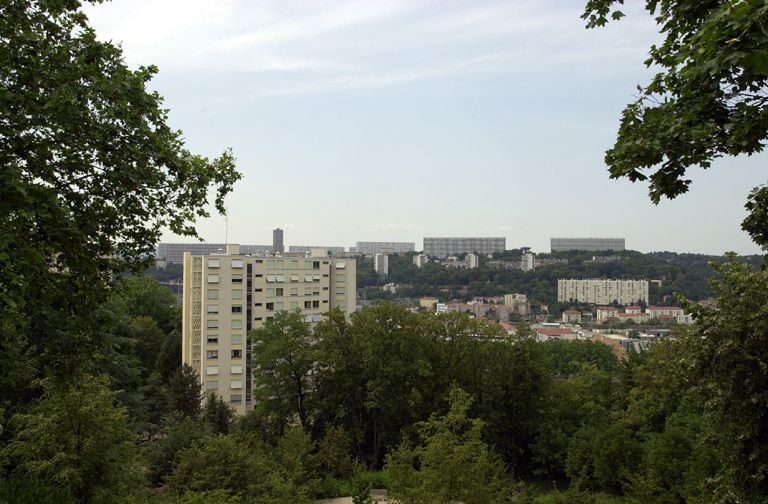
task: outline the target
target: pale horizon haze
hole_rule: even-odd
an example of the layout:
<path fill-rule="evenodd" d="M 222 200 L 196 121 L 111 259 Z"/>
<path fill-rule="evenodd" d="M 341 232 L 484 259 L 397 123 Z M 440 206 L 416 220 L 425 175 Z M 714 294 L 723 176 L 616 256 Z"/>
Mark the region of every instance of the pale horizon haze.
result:
<path fill-rule="evenodd" d="M 613 144 L 622 110 L 653 72 L 643 66 L 651 43 L 661 40 L 655 25 L 638 4 L 625 6 L 626 19 L 589 31 L 580 17 L 585 1 L 463 1 L 445 0 L 287 1 L 115 0 L 85 9 L 100 39 L 121 43 L 129 67 L 154 64 L 160 68 L 150 87 L 164 96 L 172 127 L 183 130 L 187 149 L 213 158 L 231 146 L 243 177 L 227 200 L 229 243 L 270 244 L 274 227 L 284 228 L 286 245 L 354 246 L 356 241 L 413 241 L 420 250 L 423 236 L 504 236 L 510 249 L 525 246 L 548 253 L 550 236 L 625 237 L 627 249 L 721 254 L 729 249 L 745 255 L 761 251 L 740 228 L 746 196 L 753 187 L 766 182 L 764 155 L 716 160 L 710 170 L 689 169 L 690 193 L 652 205 L 645 184 L 609 179 L 603 152 Z M 216 215 L 196 226 L 206 242 L 225 241 L 224 217 Z M 166 233 L 162 241 L 193 241 Z"/>

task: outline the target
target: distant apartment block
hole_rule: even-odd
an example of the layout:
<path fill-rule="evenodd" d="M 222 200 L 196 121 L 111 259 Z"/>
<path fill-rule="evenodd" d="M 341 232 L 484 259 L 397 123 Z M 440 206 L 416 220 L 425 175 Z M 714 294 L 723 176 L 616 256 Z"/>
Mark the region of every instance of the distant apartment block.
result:
<path fill-rule="evenodd" d="M 388 276 L 388 262 L 389 257 L 385 254 L 376 254 L 374 257 L 374 269 L 379 276 Z"/>
<path fill-rule="evenodd" d="M 312 246 L 290 245 L 288 251 L 291 253 L 312 253 L 312 251 L 318 249 L 322 249 L 334 254 L 339 253 L 345 253 L 345 247 L 333 246 Z"/>
<path fill-rule="evenodd" d="M 424 237 L 424 254 L 431 257 L 445 258 L 449 256 L 471 253 L 484 254 L 482 255 L 492 254 L 496 252 L 503 252 L 506 248 L 506 239 L 502 237 Z"/>
<path fill-rule="evenodd" d="M 647 303 L 649 298 L 649 282 L 645 280 L 621 280 L 599 279 L 558 279 L 558 302 L 574 302 L 589 303 L 601 305 L 608 305 L 616 302 L 622 305 L 627 305 L 642 301 Z"/>
<path fill-rule="evenodd" d="M 273 230 L 273 251 L 277 253 L 281 253 L 281 254 L 285 252 L 284 243 L 284 233 L 282 229 L 277 228 Z"/>
<path fill-rule="evenodd" d="M 467 268 L 470 269 L 477 268 L 479 265 L 479 257 L 477 254 L 471 253 L 465 257 L 465 261 L 467 265 Z"/>
<path fill-rule="evenodd" d="M 621 251 L 625 250 L 625 238 L 551 238 L 551 252 L 574 251 Z"/>
<path fill-rule="evenodd" d="M 424 266 L 428 261 L 427 255 L 423 254 L 418 254 L 413 256 L 413 263 L 416 267 L 420 268 Z"/>
<path fill-rule="evenodd" d="M 358 241 L 356 244 L 355 251 L 360 254 L 372 256 L 376 254 L 392 254 L 394 253 L 401 254 L 415 251 L 415 242 L 384 242 Z"/>
<path fill-rule="evenodd" d="M 504 305 L 510 308 L 511 311 L 521 316 L 526 316 L 531 312 L 530 304 L 525 294 L 516 293 L 514 294 L 508 294 L 504 295 Z"/>
<path fill-rule="evenodd" d="M 532 252 L 527 252 L 522 255 L 520 269 L 523 271 L 533 271 L 536 266 L 536 259 L 535 254 L 531 253 Z"/>
<path fill-rule="evenodd" d="M 156 254 L 156 258 L 167 263 L 182 264 L 184 257 L 184 253 L 188 252 L 194 255 L 205 255 L 218 253 L 226 250 L 227 245 L 223 243 L 161 243 L 157 245 Z M 239 245 L 240 253 L 247 255 L 264 255 L 273 253 L 273 246 L 269 245 Z"/>
<path fill-rule="evenodd" d="M 251 353 L 259 350 L 252 347 L 248 335 L 251 330 L 259 328 L 281 310 L 300 311 L 307 322 L 318 322 L 327 311 L 337 307 L 346 313 L 352 313 L 356 306 L 356 263 L 354 259 L 337 259 L 329 256 L 303 257 L 259 257 L 243 255 L 236 245 L 230 245 L 226 253 L 194 255 L 188 252 L 184 256 L 182 335 L 182 361 L 192 367 L 198 375 L 204 392 L 216 392 L 240 414 L 253 409 L 253 379 L 251 371 Z"/>

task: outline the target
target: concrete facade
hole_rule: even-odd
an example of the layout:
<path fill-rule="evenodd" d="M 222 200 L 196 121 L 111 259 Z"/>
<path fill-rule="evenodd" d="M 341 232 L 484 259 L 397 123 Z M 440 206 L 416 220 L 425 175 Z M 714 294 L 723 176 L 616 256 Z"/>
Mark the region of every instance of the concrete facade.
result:
<path fill-rule="evenodd" d="M 338 260 L 328 256 L 314 257 L 252 257 L 240 254 L 237 245 L 231 245 L 227 253 L 214 255 L 194 255 L 188 252 L 184 256 L 182 339 L 182 361 L 191 366 L 199 376 L 204 393 L 213 391 L 219 395 L 240 414 L 252 409 L 252 375 L 250 365 L 252 348 L 247 335 L 284 310 L 299 310 L 306 320 L 312 323 L 320 321 L 324 313 L 337 307 L 349 315 L 356 309 L 356 264 L 354 259 Z"/>
<path fill-rule="evenodd" d="M 360 254 L 365 255 L 386 254 L 398 253 L 399 254 L 415 251 L 415 242 L 383 242 L 359 241 L 356 242 L 355 251 Z"/>
<path fill-rule="evenodd" d="M 449 256 L 471 253 L 476 253 L 485 255 L 492 254 L 496 252 L 503 252 L 506 248 L 506 239 L 502 237 L 424 237 L 424 254 L 431 257 L 445 258 Z"/>
<path fill-rule="evenodd" d="M 551 252 L 557 252 L 577 250 L 582 251 L 621 251 L 625 250 L 625 238 L 551 238 Z"/>
<path fill-rule="evenodd" d="M 606 305 L 616 302 L 622 305 L 627 305 L 642 301 L 647 303 L 649 298 L 649 284 L 647 280 L 622 280 L 600 279 L 558 279 L 558 302 L 576 302 Z"/>

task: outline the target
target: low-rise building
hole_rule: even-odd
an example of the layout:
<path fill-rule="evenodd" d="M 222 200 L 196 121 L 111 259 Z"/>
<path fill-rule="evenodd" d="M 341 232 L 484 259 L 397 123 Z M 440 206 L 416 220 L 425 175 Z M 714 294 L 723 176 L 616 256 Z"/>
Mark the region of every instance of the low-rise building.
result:
<path fill-rule="evenodd" d="M 565 310 L 562 314 L 562 319 L 563 323 L 570 324 L 577 324 L 581 323 L 582 319 L 582 315 L 580 311 L 572 308 Z"/>

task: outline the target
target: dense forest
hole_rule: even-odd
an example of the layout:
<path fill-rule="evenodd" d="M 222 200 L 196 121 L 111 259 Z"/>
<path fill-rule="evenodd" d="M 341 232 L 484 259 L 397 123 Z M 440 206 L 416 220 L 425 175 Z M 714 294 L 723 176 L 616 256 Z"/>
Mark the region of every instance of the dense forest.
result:
<path fill-rule="evenodd" d="M 202 391 L 193 370 L 180 364 L 179 311 L 172 294 L 149 277 L 124 277 L 93 316 L 92 325 L 101 335 L 100 351 L 74 381 L 43 377 L 40 358 L 17 363 L 13 374 L 4 373 L 4 384 L 15 377 L 13 389 L 4 389 L 1 459 L 6 479 L 0 485 L 0 497 L 12 502 L 303 502 L 334 495 L 366 495 L 372 486 L 385 487 L 400 502 L 506 502 L 514 494 L 519 502 L 536 502 L 541 491 L 564 502 L 588 502 L 611 495 L 633 502 L 761 502 L 768 491 L 764 468 L 768 458 L 764 417 L 768 381 L 753 365 L 768 362 L 761 340 L 766 333 L 767 273 L 733 261 L 722 269 L 719 311 L 696 306 L 697 322 L 692 328 L 678 328 L 677 338 L 656 343 L 649 352 L 620 361 L 606 345 L 584 341 L 535 342 L 524 328 L 514 338 L 487 323 L 459 314 L 415 314 L 396 304 L 384 303 L 365 308 L 348 319 L 338 310 L 312 328 L 296 313 L 283 312 L 250 335 L 254 348 L 254 411 L 236 419 L 223 399 L 210 395 L 201 407 Z"/>

